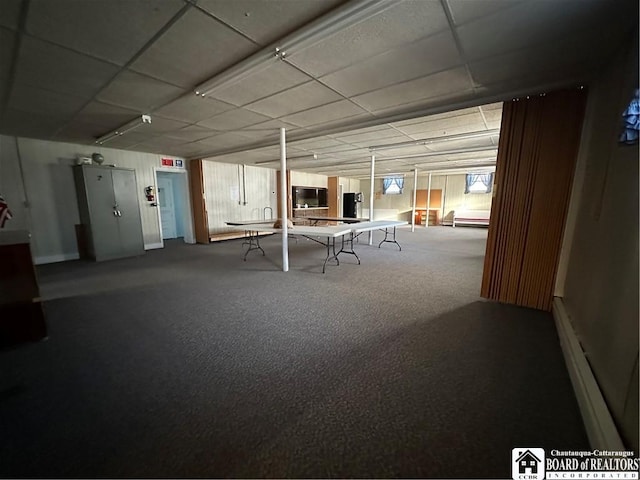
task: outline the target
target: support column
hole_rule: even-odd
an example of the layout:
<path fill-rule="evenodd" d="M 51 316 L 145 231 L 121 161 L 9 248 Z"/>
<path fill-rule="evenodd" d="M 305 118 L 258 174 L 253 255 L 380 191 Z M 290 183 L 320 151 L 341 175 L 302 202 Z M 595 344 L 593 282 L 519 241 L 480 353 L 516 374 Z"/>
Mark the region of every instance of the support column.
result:
<path fill-rule="evenodd" d="M 282 241 L 282 268 L 285 273 L 289 270 L 288 253 L 288 220 L 287 197 L 287 182 L 286 147 L 286 137 L 285 128 L 280 128 L 280 176 L 281 174 L 280 189 L 281 215 Z"/>
<path fill-rule="evenodd" d="M 374 220 L 373 216 L 374 200 L 374 186 L 375 164 L 375 154 L 371 154 L 371 159 L 370 184 L 370 191 L 369 214 L 369 220 L 372 221 Z M 373 231 L 369 231 L 369 239 L 368 244 L 372 246 L 373 240 Z"/>
<path fill-rule="evenodd" d="M 411 225 L 412 225 L 411 231 L 414 232 L 415 230 L 415 218 L 416 212 L 417 190 L 417 168 L 415 168 L 414 171 L 414 182 L 413 195 L 413 199 L 412 206 L 413 204 L 412 213 L 412 221 Z"/>
<path fill-rule="evenodd" d="M 426 218 L 425 227 L 429 226 L 430 201 L 431 189 L 431 185 L 432 175 L 433 174 L 429 173 L 428 180 L 427 199 L 427 203 L 426 207 L 427 209 L 426 214 Z"/>

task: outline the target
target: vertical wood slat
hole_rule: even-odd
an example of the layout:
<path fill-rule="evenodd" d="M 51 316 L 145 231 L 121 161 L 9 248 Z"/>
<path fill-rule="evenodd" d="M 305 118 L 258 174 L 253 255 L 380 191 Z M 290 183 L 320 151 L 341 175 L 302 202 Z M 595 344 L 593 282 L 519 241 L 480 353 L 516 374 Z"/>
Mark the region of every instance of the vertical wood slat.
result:
<path fill-rule="evenodd" d="M 190 160 L 189 165 L 190 191 L 194 222 L 195 238 L 197 243 L 201 243 L 208 244 L 210 240 L 206 208 L 204 194 L 204 180 L 202 160 Z"/>
<path fill-rule="evenodd" d="M 332 216 L 335 217 L 340 216 L 338 210 L 339 199 L 338 198 L 338 177 L 328 177 L 328 216 Z"/>
<path fill-rule="evenodd" d="M 557 266 L 583 119 L 586 96 L 584 91 L 575 89 L 562 91 L 506 103 L 504 107 L 496 170 L 496 190 L 492 208 L 481 291 L 483 297 L 503 302 L 550 311 Z"/>

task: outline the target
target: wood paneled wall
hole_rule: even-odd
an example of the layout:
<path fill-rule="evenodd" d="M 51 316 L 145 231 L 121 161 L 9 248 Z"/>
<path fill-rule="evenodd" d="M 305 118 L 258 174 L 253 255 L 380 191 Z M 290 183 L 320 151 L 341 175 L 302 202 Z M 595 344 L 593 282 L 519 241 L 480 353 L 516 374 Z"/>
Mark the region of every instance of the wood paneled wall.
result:
<path fill-rule="evenodd" d="M 583 122 L 586 94 L 584 90 L 573 89 L 507 102 L 503 108 L 502 127 L 499 145 L 491 220 L 489 228 L 481 293 L 483 297 L 507 303 L 549 311 L 551 307 L 553 289 L 575 164 Z"/>
<path fill-rule="evenodd" d="M 194 230 L 196 241 L 198 243 L 208 244 L 210 240 L 207 219 L 207 215 L 205 199 L 205 193 L 203 170 L 203 160 L 191 160 L 189 164 L 191 201 L 193 210 Z"/>

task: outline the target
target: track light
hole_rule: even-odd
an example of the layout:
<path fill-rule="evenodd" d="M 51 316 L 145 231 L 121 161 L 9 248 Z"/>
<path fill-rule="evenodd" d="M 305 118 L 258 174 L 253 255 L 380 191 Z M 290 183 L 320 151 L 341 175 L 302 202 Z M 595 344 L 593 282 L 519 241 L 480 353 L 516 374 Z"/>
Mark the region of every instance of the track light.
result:
<path fill-rule="evenodd" d="M 94 143 L 101 145 L 132 130 L 144 124 L 151 124 L 151 119 L 150 115 L 146 115 L 142 114 L 141 117 L 137 118 L 133 121 L 129 122 L 121 127 L 113 131 L 98 138 Z"/>

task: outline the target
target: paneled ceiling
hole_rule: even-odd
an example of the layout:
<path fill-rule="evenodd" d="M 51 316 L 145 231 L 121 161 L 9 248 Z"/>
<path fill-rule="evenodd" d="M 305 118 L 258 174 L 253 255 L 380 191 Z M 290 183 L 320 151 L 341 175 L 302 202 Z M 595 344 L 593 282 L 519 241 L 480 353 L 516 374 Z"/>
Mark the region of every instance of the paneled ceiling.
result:
<path fill-rule="evenodd" d="M 502 102 L 517 96 L 588 83 L 626 41 L 637 42 L 638 8 L 637 0 L 259 0 L 0 0 L 0 134 L 88 144 L 127 125 L 137 127 L 102 144 L 108 147 L 277 168 L 279 127 L 286 127 L 290 168 L 332 175 L 367 177 L 371 152 L 375 152 L 379 172 L 403 173 L 417 167 L 421 172 L 489 167 L 495 162 Z M 142 114 L 151 116 L 151 124 L 139 122 Z"/>

